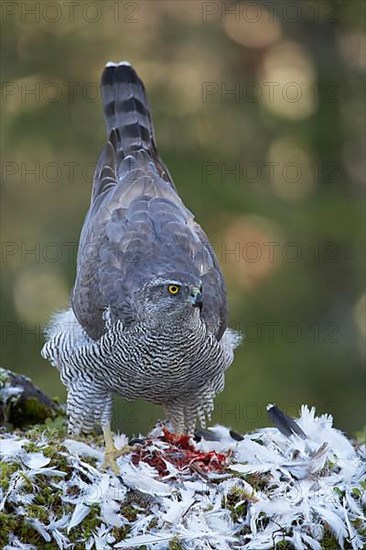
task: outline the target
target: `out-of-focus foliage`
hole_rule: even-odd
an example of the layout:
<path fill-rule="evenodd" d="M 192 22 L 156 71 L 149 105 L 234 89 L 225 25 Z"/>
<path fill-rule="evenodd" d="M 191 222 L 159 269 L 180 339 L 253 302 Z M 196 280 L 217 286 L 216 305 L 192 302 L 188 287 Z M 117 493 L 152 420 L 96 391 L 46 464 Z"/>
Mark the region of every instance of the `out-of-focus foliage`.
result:
<path fill-rule="evenodd" d="M 2 358 L 4 366 L 30 376 L 45 393 L 66 397 L 57 372 L 39 357 L 43 328 L 53 311 L 65 307 L 74 281 L 77 239 L 90 198 L 93 167 L 105 138 L 99 88 L 100 74 L 106 61 L 128 59 L 142 76 L 151 99 L 159 149 L 186 204 L 191 208 L 215 245 L 228 285 L 231 325 L 247 334 L 227 375 L 225 392 L 217 398 L 214 420 L 245 432 L 268 423 L 264 404 L 275 401 L 291 415 L 303 402 L 335 415 L 335 424 L 351 433 L 360 427 L 363 413 L 365 320 L 363 215 L 364 145 L 365 3 L 357 1 L 240 2 L 160 1 L 60 2 L 1 2 L 2 152 Z M 114 426 L 129 433 L 146 431 L 161 414 L 160 409 L 141 403 L 118 403 Z"/>

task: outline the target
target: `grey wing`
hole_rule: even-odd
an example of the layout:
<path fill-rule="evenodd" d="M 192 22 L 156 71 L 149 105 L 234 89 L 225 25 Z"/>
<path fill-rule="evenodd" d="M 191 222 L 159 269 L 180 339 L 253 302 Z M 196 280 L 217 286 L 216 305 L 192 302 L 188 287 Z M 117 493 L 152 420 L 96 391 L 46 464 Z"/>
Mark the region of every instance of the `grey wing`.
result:
<path fill-rule="evenodd" d="M 171 272 L 188 273 L 202 278 L 204 304 L 202 315 L 209 329 L 220 339 L 226 327 L 226 293 L 224 281 L 215 255 L 205 234 L 179 197 L 167 170 L 157 153 L 150 111 L 143 85 L 131 66 L 127 64 L 114 65 L 108 64 L 103 74 L 102 89 L 106 121 L 109 139 L 99 158 L 94 179 L 92 201 L 84 223 L 80 239 L 77 266 L 77 275 L 72 297 L 72 306 L 78 320 L 89 336 L 96 340 L 105 332 L 104 310 L 109 307 L 113 320 L 119 319 L 124 323 L 130 323 L 135 317 L 134 292 L 151 278 Z"/>

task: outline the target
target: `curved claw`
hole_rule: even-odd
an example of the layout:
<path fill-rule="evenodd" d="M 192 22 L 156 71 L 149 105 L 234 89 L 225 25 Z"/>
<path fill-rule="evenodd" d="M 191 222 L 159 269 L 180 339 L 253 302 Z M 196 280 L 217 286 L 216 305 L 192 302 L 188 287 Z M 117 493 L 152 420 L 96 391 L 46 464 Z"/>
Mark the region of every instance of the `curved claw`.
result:
<path fill-rule="evenodd" d="M 103 426 L 103 431 L 105 442 L 105 447 L 106 447 L 104 459 L 102 466 L 103 469 L 110 467 L 115 474 L 118 475 L 121 473 L 118 466 L 116 462 L 116 458 L 133 451 L 134 447 L 130 445 L 124 445 L 121 449 L 117 449 L 114 444 L 113 438 L 110 426 Z"/>

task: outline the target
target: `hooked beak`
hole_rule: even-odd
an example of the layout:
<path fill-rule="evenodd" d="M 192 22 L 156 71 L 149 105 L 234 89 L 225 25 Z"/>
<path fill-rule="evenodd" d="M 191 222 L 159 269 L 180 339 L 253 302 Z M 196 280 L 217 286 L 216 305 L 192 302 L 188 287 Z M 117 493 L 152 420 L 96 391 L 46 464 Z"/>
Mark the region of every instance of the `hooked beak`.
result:
<path fill-rule="evenodd" d="M 198 307 L 200 310 L 201 311 L 203 306 L 201 290 L 196 287 L 193 287 L 191 291 L 191 298 L 193 307 Z"/>

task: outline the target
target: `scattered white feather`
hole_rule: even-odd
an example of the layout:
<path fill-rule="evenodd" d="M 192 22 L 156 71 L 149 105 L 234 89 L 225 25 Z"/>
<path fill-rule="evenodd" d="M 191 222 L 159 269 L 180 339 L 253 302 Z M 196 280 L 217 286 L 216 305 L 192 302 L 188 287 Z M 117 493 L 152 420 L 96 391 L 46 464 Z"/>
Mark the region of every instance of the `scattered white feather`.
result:
<path fill-rule="evenodd" d="M 190 507 L 194 504 L 195 500 L 194 496 L 195 492 L 192 490 L 186 490 L 182 489 L 179 495 L 181 500 L 178 501 L 178 498 L 173 495 L 173 499 L 166 499 L 166 505 L 167 509 L 166 513 L 162 515 L 162 520 L 168 523 L 175 524 L 181 521 L 183 515 L 186 514 Z"/>
<path fill-rule="evenodd" d="M 10 532 L 9 539 L 9 543 L 5 546 L 3 550 L 37 550 L 35 545 L 31 544 L 24 543 L 11 533 Z"/>
<path fill-rule="evenodd" d="M 23 463 L 29 468 L 32 469 L 36 469 L 36 470 L 44 468 L 45 466 L 49 464 L 50 460 L 50 458 L 45 457 L 43 453 L 41 452 L 35 452 L 31 453 L 27 453 L 22 459 Z"/>
<path fill-rule="evenodd" d="M 26 439 L 16 439 L 15 437 L 9 438 L 4 438 L 0 437 L 0 455 L 4 460 L 13 459 L 19 456 L 22 452 L 22 448 L 27 441 Z"/>
<path fill-rule="evenodd" d="M 59 454 L 69 465 L 67 474 L 42 452 L 49 443 L 43 434 L 37 444 L 39 451 L 27 451 L 27 439 L 15 435 L 1 439 L 0 453 L 4 461 L 16 465 L 16 471 L 11 474 L 7 488 L 0 491 L 0 510 L 13 511 L 39 533 L 41 541 L 53 543 L 61 550 L 73 549 L 76 535 L 86 549 L 138 548 L 144 545 L 149 549 L 166 550 L 173 537 L 187 550 L 221 549 L 266 550 L 285 540 L 297 550 L 321 550 L 324 534 L 330 530 L 340 548 L 346 546 L 358 550 L 365 548 L 365 538 L 360 534 L 365 528 L 366 485 L 365 450 L 363 446 L 354 447 L 343 433 L 333 428 L 330 415 L 316 416 L 314 409 L 302 407 L 298 423 L 308 436 L 306 440 L 293 436 L 287 438 L 275 428 L 266 428 L 244 436 L 242 441 L 234 441 L 228 428 L 217 426 L 210 429 L 215 440 L 202 440 L 195 445 L 197 451 L 227 453 L 228 467 L 224 472 L 208 472 L 205 477 L 187 469 L 180 471 L 163 456 L 170 443 L 160 440 L 161 426 L 154 429 L 149 438 L 149 454 L 158 453 L 167 467 L 164 476 L 146 462 L 133 463 L 131 453 L 119 458 L 120 476 L 100 470 L 104 450 L 69 438 L 64 442 Z M 48 522 L 27 515 L 27 508 L 35 503 L 44 481 L 58 493 L 62 504 L 55 510 L 50 505 Z M 34 546 L 10 533 L 5 549 L 33 550 Z M 100 522 L 92 532 L 84 535 L 82 530 L 91 515 Z M 128 526 L 129 532 L 124 540 L 118 540 L 115 532 Z M 127 438 L 123 434 L 114 438 L 118 448 L 127 444 Z M 125 505 L 137 511 L 132 518 L 123 514 Z M 89 459 L 97 459 L 98 467 L 91 465 Z"/>
<path fill-rule="evenodd" d="M 142 461 L 138 467 L 134 466 L 132 463 L 124 464 L 124 469 L 121 475 L 123 481 L 127 487 L 155 496 L 164 496 L 171 495 L 172 491 L 168 485 L 154 478 L 157 473 L 152 467 Z"/>
<path fill-rule="evenodd" d="M 110 544 L 112 544 L 115 540 L 114 536 L 111 533 L 109 528 L 102 524 L 99 528 L 97 528 L 95 533 L 93 537 L 93 543 L 95 546 L 96 550 L 105 550 L 106 548 L 110 548 Z"/>
<path fill-rule="evenodd" d="M 82 502 L 81 502 L 76 505 L 68 526 L 67 530 L 68 534 L 73 528 L 77 526 L 84 520 L 91 510 L 91 507 L 87 505 Z"/>
<path fill-rule="evenodd" d="M 113 440 L 114 438 L 114 443 L 117 449 L 120 449 L 128 445 L 129 441 L 129 438 L 124 434 L 115 434 Z"/>
<path fill-rule="evenodd" d="M 62 443 L 70 453 L 76 455 L 77 457 L 84 456 L 95 458 L 101 460 L 103 457 L 103 451 L 93 448 L 86 444 L 82 442 L 69 439 L 67 439 Z"/>
<path fill-rule="evenodd" d="M 132 548 L 139 547 L 143 545 L 150 545 L 165 542 L 167 544 L 172 537 L 173 536 L 163 532 L 159 534 L 155 534 L 137 535 L 133 537 L 129 537 L 128 540 L 115 544 L 113 548 Z"/>
<path fill-rule="evenodd" d="M 46 542 L 50 542 L 51 541 L 51 537 L 47 531 L 46 527 L 37 519 L 31 519 L 27 520 L 28 524 L 32 526 L 35 530 L 39 532 L 42 537 Z"/>

